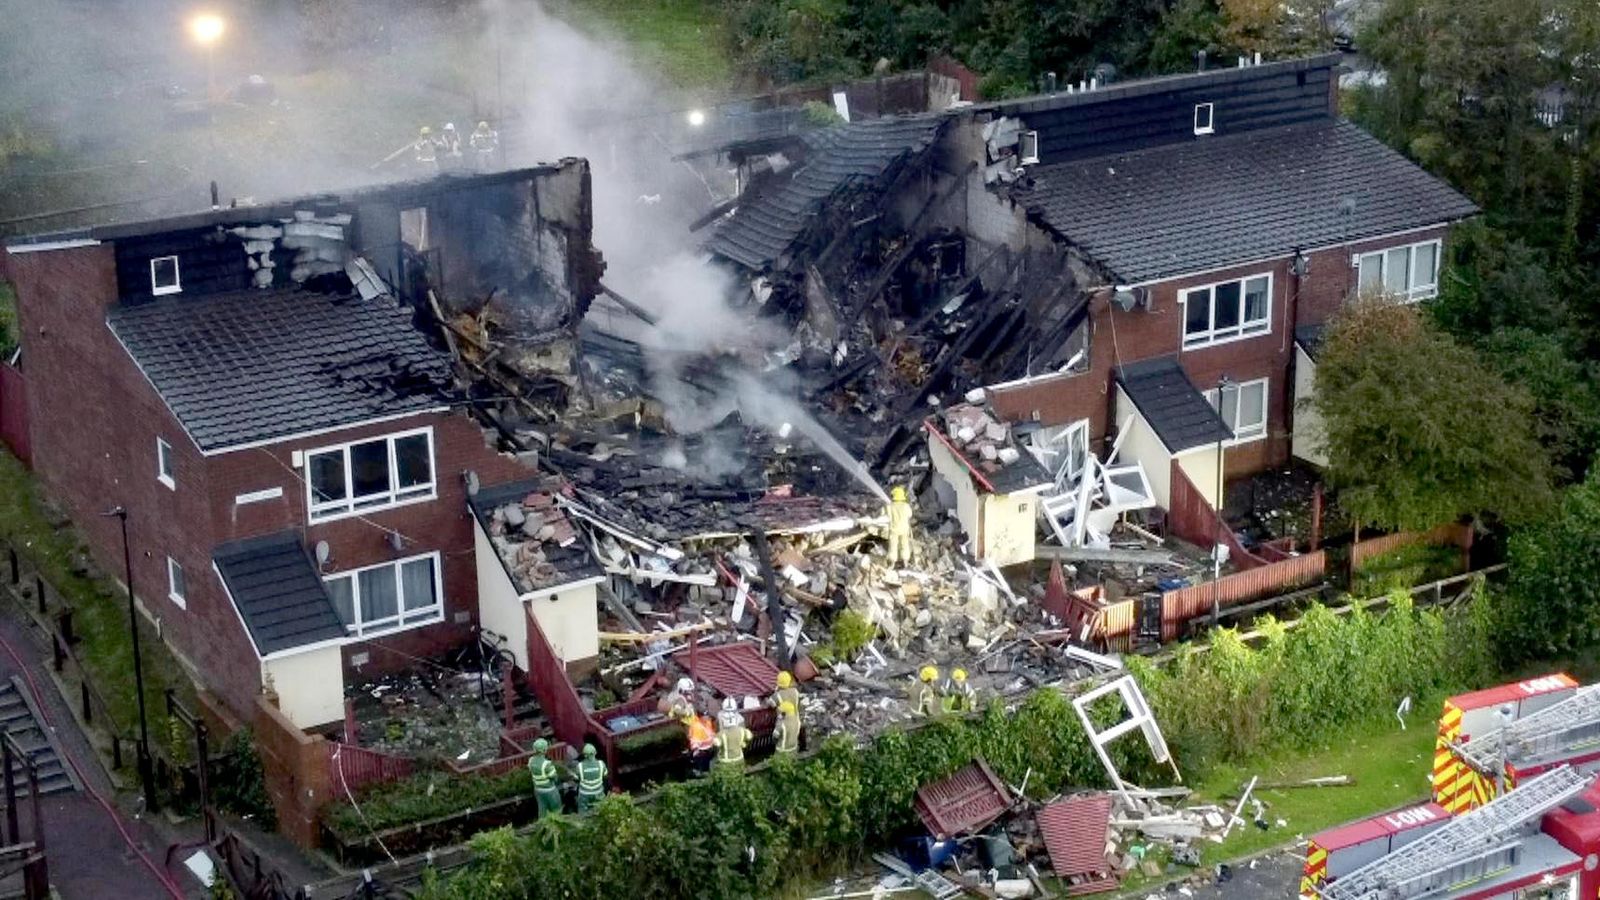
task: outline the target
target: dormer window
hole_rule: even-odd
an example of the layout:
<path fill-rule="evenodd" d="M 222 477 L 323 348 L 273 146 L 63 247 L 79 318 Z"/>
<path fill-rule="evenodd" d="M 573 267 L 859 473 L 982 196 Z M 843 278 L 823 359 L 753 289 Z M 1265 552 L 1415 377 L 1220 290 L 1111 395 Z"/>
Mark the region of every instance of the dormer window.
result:
<path fill-rule="evenodd" d="M 1038 131 L 1026 131 L 1021 133 L 1019 140 L 1019 148 L 1020 164 L 1025 165 L 1036 164 L 1040 162 Z"/>
<path fill-rule="evenodd" d="M 1208 135 L 1214 133 L 1214 107 L 1213 103 L 1208 102 L 1194 105 L 1193 132 L 1196 135 Z"/>
<path fill-rule="evenodd" d="M 181 292 L 178 257 L 174 256 L 152 258 L 150 262 L 151 286 L 153 295 L 159 296 Z"/>

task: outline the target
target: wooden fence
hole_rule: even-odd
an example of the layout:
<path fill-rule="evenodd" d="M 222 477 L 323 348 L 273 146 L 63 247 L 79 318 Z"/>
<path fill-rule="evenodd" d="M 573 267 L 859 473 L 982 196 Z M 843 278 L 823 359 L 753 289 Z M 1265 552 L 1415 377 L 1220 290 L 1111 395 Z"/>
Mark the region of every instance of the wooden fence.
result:
<path fill-rule="evenodd" d="M 1270 565 L 1270 560 L 1244 547 L 1233 531 L 1189 478 L 1175 458 L 1170 465 L 1170 494 L 1167 518 L 1169 532 L 1182 539 L 1207 550 L 1220 542 L 1229 548 L 1229 562 L 1237 569 L 1248 570 Z"/>
<path fill-rule="evenodd" d="M 1371 559 L 1417 544 L 1429 544 L 1439 546 L 1458 546 L 1463 554 L 1463 568 L 1470 568 L 1470 552 L 1473 542 L 1473 528 L 1468 524 L 1446 523 L 1426 532 L 1401 532 L 1357 542 L 1350 547 L 1350 564 L 1352 571 L 1359 570 Z"/>
<path fill-rule="evenodd" d="M 357 792 L 373 785 L 401 780 L 413 774 L 418 769 L 415 759 L 390 754 L 338 741 L 327 741 L 326 746 L 330 783 L 339 791 Z"/>
<path fill-rule="evenodd" d="M 1326 574 L 1327 560 L 1325 551 L 1316 551 L 1225 576 L 1219 579 L 1165 592 L 1162 596 L 1162 639 L 1165 643 L 1182 637 L 1185 625 L 1191 620 L 1210 615 L 1214 608 L 1218 610 L 1281 593 L 1322 580 Z"/>
<path fill-rule="evenodd" d="M 31 452 L 26 397 L 26 384 L 21 371 L 0 360 L 0 441 L 26 465 L 31 465 Z"/>

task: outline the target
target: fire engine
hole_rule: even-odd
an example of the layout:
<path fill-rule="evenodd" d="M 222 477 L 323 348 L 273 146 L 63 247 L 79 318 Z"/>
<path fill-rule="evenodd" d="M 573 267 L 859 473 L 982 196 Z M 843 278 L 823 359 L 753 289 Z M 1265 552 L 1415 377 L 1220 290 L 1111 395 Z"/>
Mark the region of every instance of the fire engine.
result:
<path fill-rule="evenodd" d="M 1308 896 L 1322 900 L 1550 900 L 1592 900 L 1600 895 L 1600 788 L 1593 776 L 1565 764 L 1527 779 L 1518 788 L 1460 815 L 1440 819 L 1432 807 L 1423 807 L 1436 817 L 1384 835 L 1369 830 L 1369 839 L 1330 853 L 1329 880 L 1309 887 Z M 1364 847 L 1383 854 L 1336 874 L 1332 861 L 1347 853 L 1345 861 L 1366 858 Z M 1317 836 L 1314 846 L 1337 844 L 1337 834 L 1355 825 Z"/>
<path fill-rule="evenodd" d="M 1569 677 L 1559 673 L 1447 699 L 1439 724 L 1432 780 L 1434 801 L 1455 815 L 1480 806 L 1517 785 L 1518 781 L 1567 763 L 1583 773 L 1600 768 L 1600 692 L 1593 687 L 1581 688 Z"/>

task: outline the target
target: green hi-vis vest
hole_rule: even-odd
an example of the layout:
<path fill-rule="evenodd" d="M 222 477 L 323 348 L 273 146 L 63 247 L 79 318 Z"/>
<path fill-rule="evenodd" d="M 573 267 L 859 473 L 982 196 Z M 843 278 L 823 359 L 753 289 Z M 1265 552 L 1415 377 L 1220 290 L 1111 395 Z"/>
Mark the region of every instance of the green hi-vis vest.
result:
<path fill-rule="evenodd" d="M 548 758 L 542 758 L 531 762 L 530 770 L 535 788 L 542 791 L 555 788 L 558 774 L 556 767 Z"/>
<path fill-rule="evenodd" d="M 578 765 L 578 779 L 580 792 L 587 794 L 599 794 L 603 792 L 606 769 L 604 762 L 597 760 L 583 760 Z"/>

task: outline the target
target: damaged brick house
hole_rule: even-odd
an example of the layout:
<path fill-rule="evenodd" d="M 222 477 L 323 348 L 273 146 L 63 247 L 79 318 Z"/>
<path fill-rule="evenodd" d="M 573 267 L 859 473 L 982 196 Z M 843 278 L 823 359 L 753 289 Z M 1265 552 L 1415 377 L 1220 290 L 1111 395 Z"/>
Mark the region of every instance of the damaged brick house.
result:
<path fill-rule="evenodd" d="M 470 492 L 528 476 L 525 465 L 490 446 L 452 377 L 452 360 L 414 324 L 420 309 L 488 318 L 521 337 L 507 351 L 550 362 L 548 391 L 563 388 L 561 336 L 570 336 L 595 292 L 601 264 L 590 243 L 590 181 L 586 162 L 569 159 L 549 166 L 473 177 L 445 176 L 421 182 L 15 241 L 8 246 L 23 334 L 34 467 L 48 494 L 66 509 L 104 570 L 121 574 L 121 539 L 111 507 L 127 509 L 135 586 L 141 606 L 202 683 L 236 715 L 249 721 L 257 696 L 270 689 L 291 721 L 305 729 L 341 719 L 346 672 L 377 674 L 469 641 L 480 618 Z"/>
<path fill-rule="evenodd" d="M 1470 201 L 1337 115 L 1337 54 L 1078 89 L 921 116 L 844 125 L 854 140 L 809 138 L 791 174 L 754 181 L 744 205 L 716 226 L 706 248 L 789 307 L 812 329 L 844 344 L 813 378 L 819 399 L 905 433 L 916 430 L 932 399 L 949 402 L 979 387 L 993 416 L 1012 425 L 1041 456 L 1080 469 L 1087 455 L 1142 465 L 1154 505 L 1167 508 L 1177 479 L 1214 507 L 1221 480 L 1266 470 L 1296 455 L 1321 462 L 1297 403 L 1308 395 L 1317 330 L 1356 292 L 1381 290 L 1415 302 L 1435 295 L 1448 228 L 1477 211 Z M 880 467 L 895 457 L 887 448 L 875 458 Z M 1062 488 L 1078 474 L 1062 469 Z M 830 316 L 847 327 L 828 330 Z"/>

